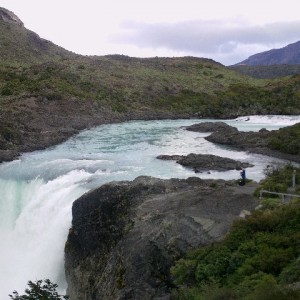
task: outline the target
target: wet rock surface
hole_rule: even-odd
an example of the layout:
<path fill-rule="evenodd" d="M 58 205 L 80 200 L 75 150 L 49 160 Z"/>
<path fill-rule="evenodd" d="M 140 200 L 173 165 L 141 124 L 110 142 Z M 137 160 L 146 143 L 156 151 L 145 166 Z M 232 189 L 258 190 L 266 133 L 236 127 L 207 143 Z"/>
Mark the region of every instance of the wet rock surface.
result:
<path fill-rule="evenodd" d="M 189 131 L 200 132 L 214 132 L 220 130 L 228 129 L 232 128 L 231 126 L 223 122 L 204 122 L 200 123 L 194 124 L 190 126 L 186 126 L 185 129 Z"/>
<path fill-rule="evenodd" d="M 65 263 L 68 286 L 68 292 L 72 300 L 85 299 L 170 299 L 170 290 L 172 286 L 172 281 L 170 275 L 170 267 L 191 248 L 209 244 L 223 238 L 228 231 L 232 223 L 239 215 L 242 210 L 252 210 L 257 204 L 257 199 L 251 196 L 257 184 L 240 187 L 233 183 L 220 180 L 202 180 L 198 178 L 162 180 L 150 177 L 139 177 L 133 181 L 113 182 L 105 185 L 84 195 L 73 203 L 73 219 L 65 249 Z"/>
<path fill-rule="evenodd" d="M 179 164 L 186 167 L 192 168 L 196 172 L 194 173 L 199 173 L 208 171 L 213 170 L 219 171 L 236 170 L 240 170 L 244 168 L 252 167 L 254 165 L 247 163 L 234 160 L 229 158 L 212 155 L 197 154 L 191 153 L 186 156 L 174 155 L 161 155 L 156 158 L 163 160 L 175 160 Z"/>
<path fill-rule="evenodd" d="M 229 146 L 236 149 L 269 156 L 287 160 L 296 162 L 300 162 L 300 157 L 297 155 L 293 155 L 270 149 L 268 145 L 269 139 L 273 137 L 274 131 L 269 131 L 263 128 L 257 132 L 244 132 L 240 131 L 236 128 L 229 125 L 223 122 L 207 122 L 203 123 L 195 124 L 186 128 L 188 130 L 199 132 L 213 132 L 208 136 L 204 138 L 213 143 Z"/>

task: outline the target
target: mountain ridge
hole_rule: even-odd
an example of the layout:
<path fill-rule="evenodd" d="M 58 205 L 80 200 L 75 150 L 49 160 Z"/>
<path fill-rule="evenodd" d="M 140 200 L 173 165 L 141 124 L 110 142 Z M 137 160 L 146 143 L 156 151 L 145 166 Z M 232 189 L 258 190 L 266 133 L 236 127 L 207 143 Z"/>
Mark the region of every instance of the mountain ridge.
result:
<path fill-rule="evenodd" d="M 297 41 L 279 49 L 273 49 L 259 53 L 255 54 L 235 65 L 261 66 L 267 66 L 281 64 L 289 65 L 300 64 L 300 41 Z"/>

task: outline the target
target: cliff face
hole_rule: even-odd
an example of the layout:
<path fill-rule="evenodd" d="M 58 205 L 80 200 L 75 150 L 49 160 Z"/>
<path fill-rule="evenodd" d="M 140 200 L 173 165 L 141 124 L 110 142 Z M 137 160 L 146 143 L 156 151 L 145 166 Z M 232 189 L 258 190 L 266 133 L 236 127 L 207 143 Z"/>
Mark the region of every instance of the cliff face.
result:
<path fill-rule="evenodd" d="M 198 178 L 162 180 L 149 177 L 140 177 L 131 182 L 109 183 L 84 195 L 73 204 L 73 220 L 65 249 L 65 263 L 68 286 L 68 293 L 72 300 L 127 299 L 169 299 L 169 294 L 172 283 L 169 271 L 175 260 L 183 256 L 189 248 L 205 245 L 221 239 L 227 232 L 233 221 L 243 209 L 253 209 L 257 201 L 245 189 L 231 185 L 223 181 L 205 181 Z M 252 191 L 254 187 L 247 187 Z"/>

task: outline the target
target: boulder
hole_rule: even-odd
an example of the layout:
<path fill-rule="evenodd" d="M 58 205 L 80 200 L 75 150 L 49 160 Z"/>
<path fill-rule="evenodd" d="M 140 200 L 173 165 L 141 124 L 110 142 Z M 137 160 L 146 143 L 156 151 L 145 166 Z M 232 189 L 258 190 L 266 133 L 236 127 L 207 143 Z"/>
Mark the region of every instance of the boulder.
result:
<path fill-rule="evenodd" d="M 223 122 L 204 122 L 200 123 L 194 124 L 193 125 L 185 127 L 185 129 L 189 131 L 200 132 L 214 132 L 220 130 L 225 130 L 229 128 L 233 128 L 231 126 Z"/>
<path fill-rule="evenodd" d="M 238 218 L 241 211 L 254 209 L 257 205 L 257 200 L 251 193 L 247 193 L 231 182 L 207 180 L 203 180 L 194 177 L 185 180 L 175 179 L 165 180 L 148 177 L 139 177 L 133 181 L 115 182 L 106 184 L 97 189 L 87 193 L 74 202 L 72 211 L 73 215 L 72 227 L 69 232 L 65 248 L 65 267 L 68 286 L 68 293 L 72 300 L 87 300 L 104 299 L 108 300 L 127 299 L 170 299 L 170 291 L 172 287 L 172 279 L 170 275 L 170 267 L 190 249 L 220 241 L 228 232 L 233 221 Z"/>
<path fill-rule="evenodd" d="M 192 168 L 196 172 L 194 173 L 204 172 L 212 170 L 220 171 L 235 170 L 240 170 L 243 168 L 254 167 L 251 164 L 234 160 L 229 158 L 212 155 L 198 154 L 191 153 L 186 156 L 174 155 L 161 155 L 156 158 L 166 160 L 176 160 L 176 163 L 186 167 Z"/>

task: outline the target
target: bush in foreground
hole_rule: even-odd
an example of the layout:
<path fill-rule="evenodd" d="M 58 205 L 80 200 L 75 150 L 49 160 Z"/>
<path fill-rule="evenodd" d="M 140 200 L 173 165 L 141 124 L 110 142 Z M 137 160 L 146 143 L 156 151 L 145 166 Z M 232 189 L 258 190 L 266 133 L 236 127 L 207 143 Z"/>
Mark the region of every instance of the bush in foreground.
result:
<path fill-rule="evenodd" d="M 53 283 L 48 279 L 44 279 L 46 280 L 39 280 L 35 282 L 29 281 L 28 283 L 28 287 L 30 287 L 25 290 L 25 295 L 18 295 L 20 294 L 16 291 L 13 292 L 13 295 L 9 295 L 10 299 L 15 300 L 63 300 L 68 299 L 68 296 L 64 295 L 59 295 L 57 291 L 56 290 L 58 286 L 58 285 Z"/>
<path fill-rule="evenodd" d="M 250 217 L 235 222 L 226 238 L 222 242 L 190 251 L 184 259 L 179 260 L 171 270 L 176 288 L 173 293 L 173 299 L 206 300 L 236 299 L 255 300 L 292 300 L 300 299 L 300 290 L 298 284 L 300 280 L 300 201 L 295 199 L 289 204 L 283 205 L 274 201 L 277 199 L 266 199 L 262 210 L 254 211 Z M 291 177 L 291 166 L 287 167 L 272 173 L 268 180 L 272 180 L 276 177 L 276 183 L 281 184 Z M 266 184 L 265 180 L 262 184 Z"/>

